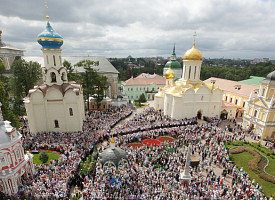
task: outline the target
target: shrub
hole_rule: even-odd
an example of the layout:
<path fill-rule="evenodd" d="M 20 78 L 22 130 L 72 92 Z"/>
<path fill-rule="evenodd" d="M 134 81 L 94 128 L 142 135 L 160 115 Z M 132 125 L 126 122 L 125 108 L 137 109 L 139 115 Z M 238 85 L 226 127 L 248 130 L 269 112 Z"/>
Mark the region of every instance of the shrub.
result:
<path fill-rule="evenodd" d="M 47 153 L 46 152 L 42 152 L 39 156 L 39 160 L 44 164 L 48 161 L 49 157 Z"/>
<path fill-rule="evenodd" d="M 258 164 L 261 160 L 261 158 L 260 154 L 253 150 L 253 149 L 246 147 L 239 147 L 231 149 L 230 150 L 229 152 L 232 154 L 236 154 L 241 153 L 245 151 L 246 151 L 253 155 L 254 157 L 253 159 L 248 162 L 248 165 L 250 169 L 256 172 L 260 171 L 259 170 L 259 168 Z"/>
<path fill-rule="evenodd" d="M 259 173 L 259 177 L 266 181 L 270 182 L 274 184 L 275 184 L 275 178 L 272 177 L 265 173 L 261 173 L 260 175 Z"/>

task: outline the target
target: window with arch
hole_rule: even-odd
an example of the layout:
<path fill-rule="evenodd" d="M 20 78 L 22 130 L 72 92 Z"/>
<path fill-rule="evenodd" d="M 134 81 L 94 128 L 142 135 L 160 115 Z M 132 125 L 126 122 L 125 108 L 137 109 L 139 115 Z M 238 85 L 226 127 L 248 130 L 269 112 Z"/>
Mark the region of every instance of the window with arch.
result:
<path fill-rule="evenodd" d="M 257 117 L 257 112 L 259 111 L 255 110 L 254 113 L 254 117 Z"/>
<path fill-rule="evenodd" d="M 46 56 L 47 62 L 48 65 L 49 63 L 48 55 Z"/>
<path fill-rule="evenodd" d="M 54 66 L 56 66 L 56 62 L 54 54 L 53 56 Z"/>
<path fill-rule="evenodd" d="M 61 79 L 64 81 L 68 80 L 66 78 L 66 74 L 67 73 L 63 72 L 62 73 Z"/>
<path fill-rule="evenodd" d="M 225 95 L 225 101 L 229 100 L 228 99 L 227 95 L 226 97 Z"/>
<path fill-rule="evenodd" d="M 54 82 L 56 82 L 56 76 L 55 72 L 51 72 L 50 76 L 51 74 L 51 80 L 52 84 Z"/>
<path fill-rule="evenodd" d="M 194 80 L 196 76 L 196 70 L 197 66 L 195 66 L 194 76 Z"/>
<path fill-rule="evenodd" d="M 73 109 L 71 108 L 69 108 L 69 112 L 70 116 L 73 116 Z"/>
<path fill-rule="evenodd" d="M 262 92 L 262 96 L 264 96 L 265 92 L 265 88 L 263 86 Z"/>
<path fill-rule="evenodd" d="M 62 61 L 61 56 L 59 56 L 60 64 L 61 67 L 62 65 Z"/>
<path fill-rule="evenodd" d="M 201 101 L 203 101 L 203 96 L 201 96 Z"/>
<path fill-rule="evenodd" d="M 235 104 L 237 105 L 238 101 L 237 97 L 235 100 Z"/>
<path fill-rule="evenodd" d="M 189 77 L 188 77 L 190 80 L 191 76 L 191 65 L 189 68 Z"/>
<path fill-rule="evenodd" d="M 54 122 L 55 128 L 59 128 L 59 124 L 58 120 L 54 120 Z"/>

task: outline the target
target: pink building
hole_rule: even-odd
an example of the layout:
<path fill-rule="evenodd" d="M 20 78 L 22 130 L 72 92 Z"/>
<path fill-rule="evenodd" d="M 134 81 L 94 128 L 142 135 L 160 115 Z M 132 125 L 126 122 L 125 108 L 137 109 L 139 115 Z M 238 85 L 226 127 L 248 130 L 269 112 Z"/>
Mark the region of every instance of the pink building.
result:
<path fill-rule="evenodd" d="M 0 191 L 6 194 L 10 195 L 18 192 L 18 187 L 21 183 L 21 178 L 22 176 L 26 177 L 34 174 L 34 168 L 32 156 L 30 153 L 24 154 L 24 150 L 22 146 L 21 135 L 16 129 L 11 126 L 9 121 L 3 121 L 1 106 L 2 105 L 0 102 Z"/>

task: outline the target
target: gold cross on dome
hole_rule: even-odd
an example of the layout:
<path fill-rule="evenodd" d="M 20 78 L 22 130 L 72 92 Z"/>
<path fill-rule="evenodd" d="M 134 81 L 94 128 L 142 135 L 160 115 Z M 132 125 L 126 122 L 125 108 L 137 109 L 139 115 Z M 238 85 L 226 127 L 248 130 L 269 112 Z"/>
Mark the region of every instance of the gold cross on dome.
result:
<path fill-rule="evenodd" d="M 195 31 L 193 35 L 194 41 L 194 46 L 195 44 L 197 35 Z"/>
<path fill-rule="evenodd" d="M 46 16 L 48 23 L 49 21 L 48 8 L 47 2 L 45 2 Z"/>

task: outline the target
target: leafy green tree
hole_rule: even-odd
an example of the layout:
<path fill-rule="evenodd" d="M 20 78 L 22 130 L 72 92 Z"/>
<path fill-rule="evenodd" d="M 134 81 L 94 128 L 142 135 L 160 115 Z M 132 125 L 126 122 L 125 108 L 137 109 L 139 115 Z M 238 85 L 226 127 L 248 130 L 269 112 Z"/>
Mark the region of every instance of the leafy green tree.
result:
<path fill-rule="evenodd" d="M 79 73 L 75 73 L 74 70 L 74 68 L 71 63 L 66 60 L 64 60 L 63 65 L 65 68 L 66 66 L 67 72 L 68 81 L 74 81 L 79 83 L 80 81 L 81 83 L 81 77 Z"/>
<path fill-rule="evenodd" d="M 6 89 L 5 85 L 1 80 L 0 83 L 0 100 L 2 104 L 2 108 L 1 106 L 3 117 L 4 119 L 10 121 L 12 126 L 18 128 L 19 128 L 20 124 L 19 122 L 19 118 L 15 115 L 9 107 L 9 98 L 8 91 Z"/>
<path fill-rule="evenodd" d="M 41 67 L 39 63 L 30 61 L 31 62 L 28 62 L 22 59 L 18 60 L 16 60 L 13 64 L 11 68 L 12 72 L 11 82 L 11 91 L 13 95 L 13 109 L 16 114 L 20 116 L 24 114 L 25 110 L 23 104 L 23 98 L 27 95 L 29 90 L 33 88 L 36 83 L 41 79 L 42 75 Z"/>
<path fill-rule="evenodd" d="M 109 86 L 107 84 L 107 77 L 99 74 L 97 74 L 94 78 L 94 83 L 95 91 L 94 89 L 95 93 L 94 98 L 96 99 L 97 107 L 97 109 L 100 105 L 100 103 L 103 99 L 105 95 L 105 91 L 107 90 Z"/>
<path fill-rule="evenodd" d="M 39 156 L 39 159 L 43 164 L 47 163 L 47 162 L 49 158 L 48 154 L 46 152 L 42 152 Z"/>
<path fill-rule="evenodd" d="M 142 93 L 139 98 L 139 100 L 141 103 L 145 103 L 147 101 L 144 93 Z"/>

